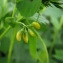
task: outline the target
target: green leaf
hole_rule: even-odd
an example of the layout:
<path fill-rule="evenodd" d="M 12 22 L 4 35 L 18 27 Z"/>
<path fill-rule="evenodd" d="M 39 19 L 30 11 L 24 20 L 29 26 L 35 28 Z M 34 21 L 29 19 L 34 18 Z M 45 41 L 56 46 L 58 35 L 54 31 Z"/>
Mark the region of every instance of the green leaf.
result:
<path fill-rule="evenodd" d="M 46 63 L 46 58 L 47 60 L 46 55 L 46 54 L 45 50 L 41 50 L 38 55 L 38 60 L 39 58 L 40 63 Z"/>
<path fill-rule="evenodd" d="M 7 0 L 0 0 L 0 19 L 5 16 L 8 11 L 8 5 Z"/>
<path fill-rule="evenodd" d="M 40 10 L 41 2 L 41 0 L 24 0 L 20 2 L 19 1 L 16 5 L 18 11 L 19 9 L 19 11 L 23 16 L 28 17 L 32 16 L 34 13 Z"/>
<path fill-rule="evenodd" d="M 56 50 L 56 52 L 55 50 L 56 54 L 52 56 L 59 60 L 63 61 L 63 50 Z"/>
<path fill-rule="evenodd" d="M 37 51 L 36 40 L 36 36 L 33 37 L 29 35 L 29 47 L 30 53 L 33 59 L 37 59 Z"/>
<path fill-rule="evenodd" d="M 63 14 L 60 19 L 60 25 L 59 26 L 61 30 L 63 23 Z"/>
<path fill-rule="evenodd" d="M 45 16 L 58 18 L 63 14 L 63 11 L 62 10 L 58 8 L 53 5 L 52 5 L 48 7 L 47 8 L 44 13 Z"/>
<path fill-rule="evenodd" d="M 59 30 L 59 24 L 58 20 L 54 17 L 51 17 L 51 22 L 56 30 Z"/>
<path fill-rule="evenodd" d="M 36 38 L 38 39 L 37 42 L 38 52 L 37 50 L 37 55 L 39 62 L 40 63 L 48 63 L 47 53 L 43 44 L 40 39 Z"/>

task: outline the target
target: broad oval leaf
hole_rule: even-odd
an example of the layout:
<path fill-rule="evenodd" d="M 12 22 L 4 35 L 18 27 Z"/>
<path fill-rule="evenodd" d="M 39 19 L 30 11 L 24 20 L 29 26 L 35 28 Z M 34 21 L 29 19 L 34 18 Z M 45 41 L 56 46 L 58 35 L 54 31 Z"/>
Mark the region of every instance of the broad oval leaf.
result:
<path fill-rule="evenodd" d="M 28 17 L 32 16 L 35 12 L 39 11 L 41 4 L 41 0 L 23 0 L 21 1 L 17 3 L 16 2 L 16 6 L 19 11 L 23 16 Z"/>

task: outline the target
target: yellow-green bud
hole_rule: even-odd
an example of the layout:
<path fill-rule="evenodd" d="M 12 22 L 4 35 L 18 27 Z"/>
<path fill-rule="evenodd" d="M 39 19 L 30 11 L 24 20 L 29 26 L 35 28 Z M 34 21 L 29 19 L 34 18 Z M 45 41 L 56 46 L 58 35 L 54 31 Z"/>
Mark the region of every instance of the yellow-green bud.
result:
<path fill-rule="evenodd" d="M 29 33 L 31 36 L 35 36 L 34 32 L 30 29 L 28 29 Z"/>
<path fill-rule="evenodd" d="M 26 32 L 24 35 L 23 33 L 23 38 L 26 44 L 27 42 L 28 44 L 28 34 Z"/>
<path fill-rule="evenodd" d="M 16 35 L 16 37 L 17 41 L 21 41 L 21 31 L 18 31 Z"/>
<path fill-rule="evenodd" d="M 40 29 L 40 24 L 37 22 L 32 22 L 32 26 L 33 26 L 38 29 Z"/>

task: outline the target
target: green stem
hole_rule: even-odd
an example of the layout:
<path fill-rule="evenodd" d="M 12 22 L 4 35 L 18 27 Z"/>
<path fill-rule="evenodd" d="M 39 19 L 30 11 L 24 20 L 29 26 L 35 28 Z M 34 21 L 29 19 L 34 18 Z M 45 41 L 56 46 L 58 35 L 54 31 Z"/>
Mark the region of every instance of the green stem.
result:
<path fill-rule="evenodd" d="M 40 36 L 38 32 L 34 29 L 33 29 L 36 34 L 40 40 L 43 45 L 46 52 L 47 59 L 47 63 L 49 63 L 49 59 L 47 49 L 45 44 L 43 40 Z"/>
<path fill-rule="evenodd" d="M 9 25 L 7 29 L 1 34 L 0 39 L 1 40 L 4 36 L 12 27 Z M 17 22 L 21 19 L 17 19 L 19 20 L 16 20 L 16 22 Z M 18 24 L 19 23 L 17 23 L 17 24 Z"/>
<path fill-rule="evenodd" d="M 37 20 L 35 21 L 38 21 L 40 14 L 40 12 L 38 12 Z"/>
<path fill-rule="evenodd" d="M 10 46 L 8 55 L 8 59 L 7 63 L 10 63 L 11 59 L 11 57 L 13 46 L 15 41 L 14 40 L 16 35 L 17 29 L 17 25 L 14 29 L 14 31 L 11 38 Z"/>
<path fill-rule="evenodd" d="M 20 22 L 18 22 L 16 21 L 17 24 L 22 24 L 20 25 L 26 26 L 24 23 Z"/>
<path fill-rule="evenodd" d="M 14 9 L 13 10 L 12 17 L 14 17 L 16 8 L 16 4 L 14 4 Z"/>
<path fill-rule="evenodd" d="M 1 34 L 0 39 L 1 40 L 4 36 L 11 28 L 11 26 L 10 26 Z M 14 17 L 16 6 L 15 8 L 16 4 L 14 7 L 14 9 L 12 15 L 12 17 Z"/>
<path fill-rule="evenodd" d="M 41 9 L 40 13 L 44 13 L 44 12 L 46 9 L 45 5 L 42 10 Z"/>
<path fill-rule="evenodd" d="M 49 50 L 50 56 L 51 56 L 53 48 L 54 48 L 55 41 L 58 33 L 58 31 L 56 31 L 54 32 L 53 41 L 51 45 L 50 50 L 50 52 Z"/>
<path fill-rule="evenodd" d="M 4 36 L 12 27 L 9 25 L 7 29 L 6 27 L 6 29 L 0 36 L 0 41 Z M 20 19 L 16 20 L 16 22 L 20 21 L 22 18 L 18 18 Z M 17 23 L 17 24 L 18 24 L 19 23 Z"/>
<path fill-rule="evenodd" d="M 1 34 L 0 39 L 1 40 L 4 36 L 11 28 L 11 26 L 10 26 Z"/>

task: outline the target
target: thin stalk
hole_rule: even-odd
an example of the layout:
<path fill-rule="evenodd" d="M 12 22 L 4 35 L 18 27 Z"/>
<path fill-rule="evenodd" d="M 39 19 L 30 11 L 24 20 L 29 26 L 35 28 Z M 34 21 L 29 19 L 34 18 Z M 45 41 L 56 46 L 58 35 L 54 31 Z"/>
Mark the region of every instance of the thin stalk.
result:
<path fill-rule="evenodd" d="M 44 12 L 47 8 L 44 6 L 42 10 L 39 12 L 43 13 L 44 13 Z"/>
<path fill-rule="evenodd" d="M 37 22 L 40 16 L 40 12 L 38 12 L 37 20 L 36 20 Z"/>
<path fill-rule="evenodd" d="M 58 31 L 56 31 L 54 32 L 53 41 L 51 45 L 50 50 L 50 52 L 49 50 L 50 56 L 51 56 L 53 48 L 54 48 L 56 38 L 58 34 Z"/>
<path fill-rule="evenodd" d="M 0 36 L 0 41 L 5 35 L 12 27 L 9 25 L 7 29 L 6 27 L 6 29 Z M 17 22 L 21 19 L 17 19 L 19 20 L 16 20 L 16 22 Z M 18 24 L 19 23 L 17 23 L 17 24 Z"/>
<path fill-rule="evenodd" d="M 36 34 L 40 40 L 43 45 L 46 52 L 47 59 L 47 63 L 49 63 L 49 59 L 47 49 L 45 44 L 43 40 L 40 36 L 38 32 L 34 29 L 33 29 Z"/>
<path fill-rule="evenodd" d="M 12 17 L 14 17 L 16 8 L 16 4 L 14 4 L 14 9 L 13 10 Z"/>
<path fill-rule="evenodd" d="M 11 58 L 12 54 L 11 56 L 13 48 L 13 47 L 15 40 L 14 42 L 17 30 L 17 26 L 15 26 L 14 31 L 12 35 L 10 45 L 9 50 L 7 63 L 11 63 Z"/>
<path fill-rule="evenodd" d="M 20 25 L 26 26 L 24 23 L 20 22 L 18 22 L 16 21 L 17 24 L 22 24 Z"/>
<path fill-rule="evenodd" d="M 1 34 L 0 39 L 1 40 L 4 36 L 11 28 L 11 26 L 10 26 Z"/>
<path fill-rule="evenodd" d="M 17 24 L 14 29 L 14 31 L 11 38 L 9 50 L 8 56 L 7 63 L 11 63 L 11 59 L 13 47 L 15 40 L 14 42 L 17 30 L 17 26 L 18 28 Z M 16 4 L 14 4 L 14 9 L 13 10 L 12 17 L 14 17 L 16 9 Z"/>

